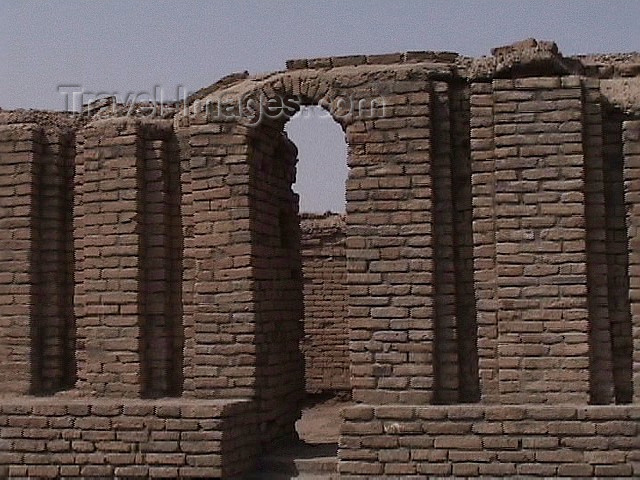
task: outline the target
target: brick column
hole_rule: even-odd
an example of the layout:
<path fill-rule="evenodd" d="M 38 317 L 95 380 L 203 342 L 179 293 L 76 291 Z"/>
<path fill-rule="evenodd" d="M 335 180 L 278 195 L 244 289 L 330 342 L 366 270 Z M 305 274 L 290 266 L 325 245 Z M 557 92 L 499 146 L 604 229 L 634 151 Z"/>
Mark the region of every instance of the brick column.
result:
<path fill-rule="evenodd" d="M 501 403 L 587 403 L 589 399 L 589 313 L 587 293 L 587 232 L 585 224 L 585 168 L 582 140 L 582 89 L 579 77 L 536 77 L 511 80 L 493 80 L 495 160 L 495 214 L 499 390 Z"/>
<path fill-rule="evenodd" d="M 190 116 L 188 127 L 179 132 L 183 149 L 181 167 L 183 225 L 184 237 L 184 278 L 183 289 L 185 342 L 184 349 L 184 395 L 192 397 L 217 398 L 246 398 L 256 396 L 256 322 L 251 259 L 251 240 L 249 205 L 249 169 L 247 157 L 248 148 L 246 130 L 231 122 L 212 123 L 203 114 Z"/>
<path fill-rule="evenodd" d="M 133 397 L 140 395 L 141 371 L 139 348 L 140 329 L 139 324 L 140 308 L 138 295 L 140 272 L 140 228 L 138 215 L 139 175 L 139 162 L 143 155 L 140 122 L 128 119 L 111 119 L 94 122 L 81 131 L 79 140 L 81 158 L 78 166 L 76 182 L 76 209 L 74 221 L 76 250 L 76 289 L 78 385 L 82 389 L 105 395 Z"/>
<path fill-rule="evenodd" d="M 26 394 L 30 391 L 32 370 L 31 360 L 32 292 L 32 269 L 30 254 L 34 244 L 32 236 L 34 230 L 35 214 L 34 202 L 35 178 L 34 172 L 39 150 L 37 143 L 38 127 L 33 124 L 0 125 L 0 343 L 0 388 L 4 394 Z"/>
<path fill-rule="evenodd" d="M 429 404 L 434 398 L 434 316 L 433 203 L 431 127 L 431 83 L 424 80 L 410 81 L 400 75 L 388 84 L 387 115 L 383 118 L 356 121 L 347 127 L 350 173 L 347 182 L 347 279 L 349 295 L 348 318 L 350 331 L 351 379 L 354 399 L 359 402 L 376 403 Z"/>
<path fill-rule="evenodd" d="M 624 121 L 623 128 L 624 173 L 625 189 L 625 201 L 627 209 L 627 218 L 629 246 L 629 274 L 630 290 L 629 290 L 632 320 L 633 362 L 632 372 L 633 382 L 633 403 L 640 403 L 640 121 Z"/>

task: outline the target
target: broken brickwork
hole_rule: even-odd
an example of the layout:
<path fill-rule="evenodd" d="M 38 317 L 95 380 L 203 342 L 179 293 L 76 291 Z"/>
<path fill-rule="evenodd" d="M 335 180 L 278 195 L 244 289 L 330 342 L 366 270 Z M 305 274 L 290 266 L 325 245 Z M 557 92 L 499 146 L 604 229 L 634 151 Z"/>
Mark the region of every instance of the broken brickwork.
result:
<path fill-rule="evenodd" d="M 305 388 L 305 354 L 307 388 L 327 388 L 327 377 L 348 386 L 356 405 L 343 410 L 338 468 L 342 478 L 437 475 L 640 476 L 640 310 L 638 306 L 640 199 L 640 57 L 636 54 L 562 56 L 554 43 L 526 40 L 475 59 L 445 51 L 291 60 L 284 71 L 255 76 L 234 74 L 190 97 L 187 109 L 169 110 L 162 118 L 145 116 L 145 109 L 78 114 L 0 110 L 0 427 L 0 474 L 12 476 L 174 476 L 234 478 L 251 470 L 258 456 L 278 443 L 292 440 Z M 297 149 L 283 132 L 286 121 L 303 105 L 322 105 L 343 128 L 349 148 L 344 247 L 301 223 L 294 191 Z M 345 303 L 332 302 L 343 340 L 348 337 L 348 351 L 333 349 L 330 365 L 316 354 L 334 340 L 328 327 L 308 334 L 326 321 L 312 307 L 338 293 Z M 344 285 L 332 272 L 327 298 L 312 292 L 313 279 L 327 275 L 329 261 L 310 271 L 309 245 L 322 253 L 328 246 L 346 269 Z"/>

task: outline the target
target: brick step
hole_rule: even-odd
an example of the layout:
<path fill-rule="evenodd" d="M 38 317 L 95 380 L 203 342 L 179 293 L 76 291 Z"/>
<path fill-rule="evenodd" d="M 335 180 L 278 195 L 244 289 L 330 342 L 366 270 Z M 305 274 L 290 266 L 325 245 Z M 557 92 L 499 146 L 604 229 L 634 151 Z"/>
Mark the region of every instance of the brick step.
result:
<path fill-rule="evenodd" d="M 257 470 L 246 480 L 287 480 L 291 479 L 308 480 L 325 480 L 337 478 L 337 444 L 307 444 L 301 443 L 282 447 L 263 456 L 259 461 Z"/>

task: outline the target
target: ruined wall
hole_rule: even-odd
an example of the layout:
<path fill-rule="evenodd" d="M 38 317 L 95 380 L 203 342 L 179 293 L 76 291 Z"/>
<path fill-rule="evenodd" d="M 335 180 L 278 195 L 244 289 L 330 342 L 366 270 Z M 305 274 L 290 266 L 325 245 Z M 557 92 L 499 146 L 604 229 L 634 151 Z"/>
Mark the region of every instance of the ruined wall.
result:
<path fill-rule="evenodd" d="M 0 112 L 0 389 L 0 473 L 37 476 L 119 475 L 236 477 L 252 468 L 258 455 L 281 441 L 292 440 L 305 386 L 300 344 L 303 339 L 303 267 L 296 195 L 292 190 L 297 151 L 283 133 L 284 124 L 300 105 L 321 104 L 342 127 L 348 144 L 347 225 L 343 248 L 324 237 L 306 237 L 303 252 L 341 252 L 345 281 L 332 269 L 330 294 L 312 300 L 331 303 L 348 327 L 348 350 L 343 326 L 304 339 L 308 376 L 324 388 L 345 380 L 357 405 L 344 409 L 338 468 L 347 479 L 377 475 L 638 475 L 640 377 L 639 264 L 640 109 L 633 93 L 640 69 L 637 55 L 563 58 L 554 43 L 529 40 L 494 50 L 491 56 L 472 60 L 447 51 L 295 60 L 284 71 L 262 76 L 232 75 L 198 93 L 173 119 L 109 115 Z M 314 354 L 331 342 L 331 370 Z M 344 110 L 346 98 L 365 109 Z M 338 290 L 345 303 L 330 301 Z M 328 275 L 325 260 L 317 278 Z"/>
<path fill-rule="evenodd" d="M 345 246 L 346 228 L 344 216 L 337 214 L 314 215 L 310 214 L 301 214 L 302 243 L 301 250 L 303 267 L 304 319 L 304 337 L 301 344 L 305 365 L 305 386 L 308 393 L 343 391 L 350 390 L 349 374 L 347 308 L 346 260 Z"/>

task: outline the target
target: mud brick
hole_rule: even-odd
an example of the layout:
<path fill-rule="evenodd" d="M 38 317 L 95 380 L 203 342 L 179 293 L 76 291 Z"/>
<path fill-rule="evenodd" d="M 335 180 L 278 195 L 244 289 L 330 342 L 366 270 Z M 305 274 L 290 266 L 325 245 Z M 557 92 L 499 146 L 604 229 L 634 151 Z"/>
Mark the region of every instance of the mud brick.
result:
<path fill-rule="evenodd" d="M 477 465 L 478 472 L 480 475 L 499 476 L 507 476 L 514 475 L 516 471 L 516 464 L 512 463 L 490 463 L 488 464 L 481 464 Z"/>
<path fill-rule="evenodd" d="M 341 474 L 349 474 L 349 473 L 361 475 L 379 475 L 383 474 L 384 470 L 382 465 L 374 463 L 353 461 L 347 461 L 343 462 L 338 462 L 338 469 Z"/>
<path fill-rule="evenodd" d="M 632 466 L 628 464 L 620 464 L 616 465 L 595 465 L 594 472 L 594 476 L 604 476 L 619 477 L 630 476 L 633 472 Z"/>
<path fill-rule="evenodd" d="M 101 417 L 83 417 L 76 419 L 74 424 L 76 428 L 84 430 L 111 430 L 111 423 L 109 418 Z"/>
<path fill-rule="evenodd" d="M 371 420 L 374 415 L 374 409 L 370 407 L 362 406 L 354 406 L 346 408 L 341 411 L 341 416 L 346 420 Z"/>
<path fill-rule="evenodd" d="M 119 477 L 146 477 L 149 472 L 149 467 L 141 465 L 129 465 L 127 466 L 116 466 L 114 470 L 114 474 Z"/>
<path fill-rule="evenodd" d="M 179 470 L 177 467 L 149 467 L 149 478 L 177 478 Z"/>
<path fill-rule="evenodd" d="M 204 455 L 186 455 L 186 463 L 191 466 L 200 467 L 220 467 L 222 464 L 222 459 L 220 455 L 215 455 L 208 454 Z"/>
<path fill-rule="evenodd" d="M 147 462 L 151 465 L 181 465 L 185 464 L 185 455 L 177 453 L 166 454 L 152 453 L 147 453 L 145 456 Z"/>
<path fill-rule="evenodd" d="M 126 416 L 149 416 L 154 414 L 154 408 L 153 404 L 125 404 L 123 407 L 123 414 Z"/>
<path fill-rule="evenodd" d="M 114 467 L 110 465 L 86 465 L 81 467 L 81 475 L 89 477 L 109 477 L 113 475 Z"/>
<path fill-rule="evenodd" d="M 158 405 L 155 410 L 158 417 L 165 418 L 177 418 L 181 416 L 181 410 L 179 405 Z"/>
<path fill-rule="evenodd" d="M 442 422 L 434 421 L 432 422 L 422 422 L 422 431 L 428 434 L 466 434 L 471 432 L 472 426 L 472 422 L 447 422 L 449 421 Z"/>
<path fill-rule="evenodd" d="M 90 410 L 89 405 L 70 403 L 67 407 L 68 414 L 74 417 L 80 417 L 89 415 Z"/>
<path fill-rule="evenodd" d="M 92 404 L 91 407 L 91 414 L 101 417 L 111 417 L 120 415 L 121 413 L 122 406 L 117 404 L 108 405 L 100 404 Z"/>
<path fill-rule="evenodd" d="M 580 476 L 589 477 L 593 476 L 594 470 L 593 466 L 587 464 L 577 463 L 575 464 L 562 464 L 558 466 L 558 475 L 563 476 Z"/>
<path fill-rule="evenodd" d="M 180 467 L 178 471 L 179 471 L 179 478 L 211 478 L 211 476 L 219 476 L 220 474 L 213 469 L 209 467 Z"/>
<path fill-rule="evenodd" d="M 177 452 L 179 449 L 177 441 L 154 441 L 152 440 L 141 445 L 140 450 L 144 452 Z"/>
<path fill-rule="evenodd" d="M 387 463 L 400 463 L 408 461 L 410 457 L 410 452 L 408 449 L 401 448 L 397 449 L 386 450 L 380 450 L 378 454 L 378 458 L 380 462 Z"/>
<path fill-rule="evenodd" d="M 485 449 L 507 450 L 518 449 L 520 446 L 520 441 L 517 437 L 513 437 L 503 436 L 486 436 L 482 437 L 482 444 Z"/>
<path fill-rule="evenodd" d="M 479 473 L 479 464 L 473 463 L 457 463 L 453 465 L 453 469 L 452 474 L 455 476 L 477 476 Z"/>
<path fill-rule="evenodd" d="M 168 419 L 164 422 L 164 426 L 167 430 L 186 431 L 194 431 L 199 430 L 199 424 L 198 420 L 192 419 Z"/>
<path fill-rule="evenodd" d="M 79 476 L 80 474 L 81 467 L 80 466 L 72 465 L 60 465 L 60 472 L 59 470 L 60 476 L 71 476 L 69 477 Z"/>
<path fill-rule="evenodd" d="M 116 433 L 112 430 L 84 430 L 80 432 L 82 440 L 97 441 L 103 441 L 112 440 L 116 438 Z"/>
<path fill-rule="evenodd" d="M 557 450 L 552 450 L 548 451 L 542 450 L 536 451 L 536 460 L 540 462 L 571 463 L 579 463 L 584 462 L 584 452 L 576 451 L 565 449 L 559 449 Z"/>
<path fill-rule="evenodd" d="M 600 423 L 596 424 L 596 433 L 600 435 L 604 435 L 615 436 L 619 435 L 622 436 L 633 436 L 637 435 L 638 428 L 637 424 L 633 422 L 621 421 L 607 421 L 609 422 Z"/>
<path fill-rule="evenodd" d="M 435 448 L 465 449 L 482 449 L 482 437 L 474 436 L 449 435 L 436 438 L 434 444 Z"/>
<path fill-rule="evenodd" d="M 143 428 L 144 424 L 144 418 L 125 416 L 121 416 L 119 417 L 112 417 L 111 422 L 112 428 L 117 431 L 118 430 L 138 430 Z"/>
<path fill-rule="evenodd" d="M 375 409 L 375 417 L 382 419 L 390 419 L 388 418 L 399 420 L 411 419 L 414 418 L 414 413 L 413 409 L 404 407 L 383 406 Z"/>
<path fill-rule="evenodd" d="M 383 433 L 383 427 L 382 422 L 375 422 L 359 423 L 347 422 L 343 424 L 341 429 L 341 433 L 345 435 L 366 435 L 379 434 Z"/>
<path fill-rule="evenodd" d="M 29 465 L 27 469 L 27 474 L 30 476 L 45 478 L 56 478 L 59 474 L 59 466 L 43 465 Z"/>
<path fill-rule="evenodd" d="M 431 475 L 436 476 L 447 476 L 451 474 L 452 468 L 451 463 L 419 463 L 416 465 L 416 469 L 419 474 Z"/>

